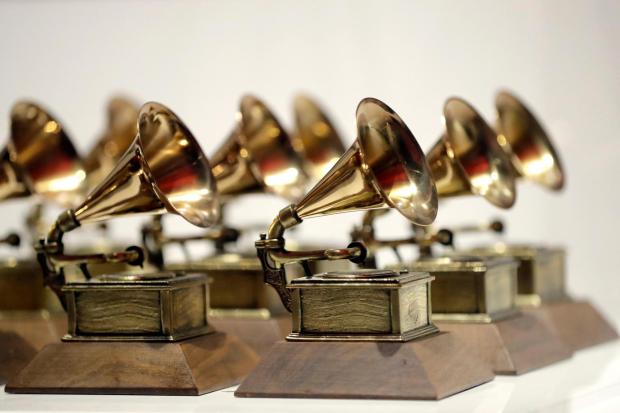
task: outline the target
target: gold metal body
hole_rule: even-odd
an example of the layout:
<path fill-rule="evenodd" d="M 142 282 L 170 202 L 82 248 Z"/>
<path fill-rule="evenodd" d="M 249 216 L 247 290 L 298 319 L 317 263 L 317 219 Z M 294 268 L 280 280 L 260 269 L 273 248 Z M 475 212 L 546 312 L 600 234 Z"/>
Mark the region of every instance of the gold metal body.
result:
<path fill-rule="evenodd" d="M 293 289 L 292 333 L 286 338 L 290 341 L 407 341 L 439 331 L 431 321 L 430 284 L 433 278 L 426 273 L 414 273 L 371 270 L 351 273 L 343 272 L 335 272 L 319 274 L 312 277 L 303 277 L 292 280 L 289 288 Z"/>
<path fill-rule="evenodd" d="M 505 257 L 513 259 L 519 262 L 518 271 L 518 277 L 517 304 L 522 307 L 537 306 L 546 303 L 568 299 L 565 277 L 565 249 L 527 245 L 494 244 L 495 245 L 470 249 L 460 253 L 471 253 L 483 257 Z"/>
<path fill-rule="evenodd" d="M 433 311 L 433 318 L 438 321 L 473 322 L 481 322 L 485 323 L 497 321 L 518 314 L 518 309 L 516 304 L 517 292 L 517 272 L 518 262 L 508 258 L 485 258 L 470 256 L 472 257 L 441 257 L 424 259 L 408 264 L 407 269 L 411 271 L 426 271 L 435 277 L 432 293 Z"/>
<path fill-rule="evenodd" d="M 213 331 L 207 321 L 208 295 L 208 281 L 204 275 L 192 275 L 176 276 L 172 273 L 157 273 L 159 274 L 101 276 L 84 282 L 72 282 L 63 287 L 68 315 L 68 333 L 63 337 L 63 341 L 176 341 L 204 334 Z"/>

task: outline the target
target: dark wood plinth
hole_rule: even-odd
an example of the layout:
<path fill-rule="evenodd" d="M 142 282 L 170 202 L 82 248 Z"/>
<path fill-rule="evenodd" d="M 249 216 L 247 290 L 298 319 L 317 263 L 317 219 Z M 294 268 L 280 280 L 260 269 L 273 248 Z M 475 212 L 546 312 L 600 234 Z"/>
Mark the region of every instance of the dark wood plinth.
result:
<path fill-rule="evenodd" d="M 243 382 L 234 395 L 241 397 L 345 398 L 378 399 L 440 399 L 492 380 L 494 375 L 487 366 L 471 355 L 471 353 L 454 334 L 442 333 L 407 342 L 278 342 L 258 366 Z"/>
<path fill-rule="evenodd" d="M 490 323 L 472 323 L 440 322 L 436 323 L 440 330 L 451 332 L 468 345 L 472 354 L 488 363 L 496 374 L 517 375 L 561 361 L 570 357 L 572 353 L 560 338 L 545 315 L 526 312 L 506 319 Z"/>
<path fill-rule="evenodd" d="M 218 331 L 224 332 L 238 337 L 261 357 L 265 355 L 271 348 L 276 343 L 284 338 L 279 324 L 277 320 L 272 318 L 268 319 L 258 319 L 235 317 L 214 317 L 209 318 L 210 323 Z M 290 319 L 290 316 L 286 318 Z"/>
<path fill-rule="evenodd" d="M 58 314 L 50 314 L 45 311 L 21 311 L 17 312 L 0 312 L 0 384 L 4 384 L 27 364 L 45 345 L 59 341 L 66 330 L 66 317 L 64 313 Z"/>
<path fill-rule="evenodd" d="M 178 342 L 157 343 L 147 342 L 65 342 L 48 345 L 18 374 L 8 381 L 5 391 L 13 393 L 107 394 L 178 395 L 197 395 L 228 387 L 239 383 L 258 361 L 258 356 L 236 337 L 220 333 L 214 333 Z"/>
<path fill-rule="evenodd" d="M 572 351 L 576 351 L 593 346 L 618 339 L 618 334 L 612 326 L 592 304 L 587 301 L 566 300 L 548 304 L 544 304 L 540 307 L 526 309 L 527 312 L 540 313 L 544 313 L 548 315 L 559 336 L 567 345 Z"/>

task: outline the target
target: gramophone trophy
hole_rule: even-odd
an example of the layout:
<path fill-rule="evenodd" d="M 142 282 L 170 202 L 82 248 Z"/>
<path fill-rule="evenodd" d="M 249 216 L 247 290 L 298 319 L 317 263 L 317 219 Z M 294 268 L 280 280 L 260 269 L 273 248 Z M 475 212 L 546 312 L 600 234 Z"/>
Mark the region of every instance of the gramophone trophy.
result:
<path fill-rule="evenodd" d="M 222 219 L 211 229 L 195 236 L 170 237 L 165 234 L 161 221 L 152 221 L 150 226 L 143 229 L 144 245 L 155 263 L 168 270 L 200 272 L 208 275 L 210 279 L 210 318 L 218 330 L 237 335 L 260 354 L 266 353 L 291 327 L 277 318 L 285 313 L 274 291 L 264 284 L 260 263 L 254 253 L 235 252 L 230 246 L 234 247 L 241 231 L 230 227 Z M 237 197 L 252 193 L 269 193 L 289 199 L 295 199 L 301 196 L 306 178 L 302 166 L 301 160 L 294 148 L 289 136 L 266 105 L 255 97 L 246 95 L 241 100 L 236 124 L 228 137 L 210 159 L 212 172 L 218 192 L 225 207 Z M 188 257 L 187 262 L 173 263 L 165 261 L 162 247 L 172 244 L 183 244 L 198 240 L 211 241 L 216 249 L 210 256 L 196 260 Z"/>
<path fill-rule="evenodd" d="M 318 260 L 349 260 L 360 263 L 364 260 L 367 251 L 361 243 L 352 243 L 347 248 L 306 251 L 290 251 L 285 248 L 284 232 L 307 218 L 349 211 L 392 207 L 411 221 L 421 225 L 428 225 L 434 220 L 437 209 L 436 193 L 424 156 L 411 132 L 392 110 L 376 99 L 366 98 L 357 108 L 358 138 L 320 182 L 297 203 L 282 209 L 269 228 L 256 244 L 266 281 L 277 290 L 285 307 L 292 312 L 293 329 L 286 341 L 277 343 L 257 367 L 242 383 L 234 395 L 244 397 L 285 397 L 439 399 L 491 380 L 493 375 L 483 362 L 471 356 L 467 347 L 451 334 L 439 333 L 431 319 L 430 288 L 433 277 L 424 272 L 404 272 L 374 269 L 312 274 L 307 263 Z M 287 283 L 284 264 L 300 264 L 308 273 Z"/>
<path fill-rule="evenodd" d="M 420 245 L 420 260 L 404 265 L 412 271 L 427 271 L 435 277 L 432 293 L 434 319 L 442 330 L 451 332 L 470 345 L 477 355 L 491 365 L 496 374 L 520 374 L 569 357 L 570 352 L 557 335 L 546 317 L 520 312 L 516 304 L 518 262 L 509 257 L 457 256 L 433 257 L 432 246 L 439 243 L 449 246 L 452 242 L 452 233 L 444 230 L 435 233 L 418 229 L 416 236 L 402 241 Z M 471 106 L 461 99 L 453 98 L 447 101 L 444 107 L 446 131 L 430 151 L 427 158 L 440 198 L 468 194 L 480 195 L 497 207 L 508 208 L 513 205 L 515 198 L 515 184 L 509 160 L 499 146 L 493 131 Z M 370 245 L 376 244 L 380 246 L 387 242 L 367 240 Z"/>
<path fill-rule="evenodd" d="M 11 131 L 7 145 L 0 155 L 0 200 L 6 201 L 16 198 L 28 197 L 39 202 L 31 211 L 42 211 L 42 201 L 68 202 L 81 189 L 84 173 L 72 143 L 58 121 L 38 105 L 28 102 L 18 102 L 11 110 Z M 66 325 L 66 319 L 63 313 L 56 313 L 60 308 L 42 284 L 40 267 L 35 259 L 21 259 L 10 257 L 0 262 L 0 383 L 4 383 L 18 371 L 47 344 L 59 340 Z M 32 232 L 26 238 L 37 236 L 36 231 L 41 222 L 41 214 L 31 212 L 27 226 Z M 19 246 L 21 238 L 18 234 L 11 233 L 3 237 L 2 243 L 6 245 Z"/>
<path fill-rule="evenodd" d="M 68 330 L 61 343 L 48 345 L 18 374 L 9 381 L 5 391 L 20 393 L 166 394 L 171 395 L 197 395 L 233 385 L 249 372 L 258 359 L 255 353 L 235 337 L 214 331 L 207 316 L 208 300 L 208 284 L 206 275 L 163 272 L 148 274 L 113 274 L 91 277 L 87 266 L 94 262 L 122 262 L 139 266 L 144 260 L 141 248 L 131 247 L 124 251 L 105 254 L 72 254 L 64 251 L 63 240 L 65 234 L 83 225 L 125 215 L 145 213 L 158 214 L 166 212 L 177 214 L 196 226 L 208 226 L 217 222 L 219 211 L 217 193 L 208 161 L 188 129 L 170 110 L 157 103 L 147 103 L 140 110 L 137 136 L 109 176 L 94 189 L 82 204 L 61 214 L 36 250 L 46 283 L 57 294 L 68 314 Z M 64 269 L 69 265 L 78 265 L 86 277 L 83 281 L 65 282 Z"/>
<path fill-rule="evenodd" d="M 616 331 L 588 301 L 571 299 L 566 290 L 565 273 L 565 249 L 558 247 L 529 244 L 499 244 L 480 247 L 461 252 L 475 255 L 493 257 L 512 257 L 520 262 L 518 277 L 518 290 L 517 301 L 520 306 L 530 311 L 547 313 L 563 341 L 574 351 L 618 338 Z M 563 189 L 565 179 L 565 175 L 558 155 L 548 135 L 534 115 L 519 99 L 507 92 L 499 92 L 495 102 L 498 114 L 497 127 L 497 139 L 501 147 L 510 158 L 514 172 L 517 177 L 529 180 L 555 191 Z"/>

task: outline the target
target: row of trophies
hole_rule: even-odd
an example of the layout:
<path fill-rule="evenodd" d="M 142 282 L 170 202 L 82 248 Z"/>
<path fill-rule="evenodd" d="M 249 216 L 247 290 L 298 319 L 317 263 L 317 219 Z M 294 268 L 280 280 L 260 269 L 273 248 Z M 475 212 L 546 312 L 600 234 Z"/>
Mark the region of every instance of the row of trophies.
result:
<path fill-rule="evenodd" d="M 445 130 L 426 156 L 402 119 L 384 103 L 371 97 L 361 100 L 356 112 L 357 138 L 347 150 L 325 113 L 308 96 L 295 99 L 295 131 L 289 136 L 268 108 L 257 97 L 243 96 L 233 132 L 209 159 L 185 124 L 167 107 L 150 101 L 140 108 L 120 97 L 110 102 L 108 129 L 87 157 L 81 160 L 60 123 L 39 105 L 22 102 L 12 108 L 10 135 L 0 163 L 0 200 L 29 196 L 36 202 L 26 224 L 34 244 L 32 260 L 7 259 L 0 270 L 0 374 L 7 392 L 26 393 L 198 395 L 241 383 L 235 394 L 242 397 L 290 397 L 440 399 L 492 380 L 495 374 L 519 374 L 566 359 L 578 350 L 618 338 L 616 332 L 588 301 L 574 299 L 566 292 L 563 248 L 502 243 L 465 250 L 453 249 L 455 237 L 464 232 L 503 231 L 503 222 L 438 229 L 431 226 L 438 212 L 438 198 L 477 194 L 501 209 L 515 204 L 517 178 L 528 179 L 555 191 L 563 188 L 565 177 L 558 155 L 539 122 L 520 100 L 504 91 L 496 97 L 497 121 L 493 129 L 466 100 L 449 98 L 443 109 Z M 241 195 L 271 192 L 293 203 L 280 211 L 249 252 L 240 245 L 240 235 L 251 230 L 226 223 L 222 210 Z M 365 211 L 362 222 L 352 232 L 349 246 L 322 245 L 311 247 L 285 233 L 310 218 L 353 211 Z M 111 240 L 105 226 L 111 218 L 145 213 L 153 215 L 141 231 L 142 245 L 126 248 Z M 376 237 L 377 218 L 391 208 L 402 214 L 412 235 L 398 240 Z M 417 261 L 379 266 L 378 251 L 414 244 L 420 252 Z M 177 263 L 166 258 L 166 249 L 173 244 L 186 248 L 188 242 L 199 243 L 212 253 Z M 204 230 L 191 236 L 167 235 L 163 213 L 175 214 Z M 104 238 L 106 243 L 72 249 L 62 238 L 82 226 Z M 49 200 L 67 208 L 44 233 L 43 207 Z M 40 297 L 41 281 L 58 299 L 65 311 L 53 313 Z M 1 243 L 16 246 L 21 238 L 12 232 Z M 437 256 L 437 245 L 450 246 Z"/>

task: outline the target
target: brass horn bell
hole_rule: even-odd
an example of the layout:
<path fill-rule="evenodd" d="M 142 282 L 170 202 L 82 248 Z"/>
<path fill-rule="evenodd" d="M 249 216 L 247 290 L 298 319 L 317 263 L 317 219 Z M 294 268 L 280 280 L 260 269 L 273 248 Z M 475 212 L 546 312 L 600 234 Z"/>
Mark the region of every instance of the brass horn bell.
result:
<path fill-rule="evenodd" d="M 170 110 L 161 104 L 150 102 L 141 107 L 138 117 L 138 134 L 110 174 L 92 191 L 81 205 L 71 211 L 71 219 L 78 223 L 101 221 L 118 216 L 143 213 L 159 214 L 167 212 L 179 215 L 194 225 L 206 227 L 216 222 L 219 215 L 219 204 L 214 181 L 208 161 L 192 134 L 177 116 Z"/>
<path fill-rule="evenodd" d="M 444 106 L 444 118 L 446 130 L 439 140 L 428 153 L 427 158 L 433 178 L 436 184 L 439 197 L 445 197 L 472 194 L 483 196 L 487 200 L 494 205 L 501 208 L 509 208 L 514 204 L 516 196 L 515 179 L 510 161 L 498 143 L 495 132 L 469 103 L 459 98 L 449 98 Z"/>
<path fill-rule="evenodd" d="M 297 95 L 294 100 L 294 109 L 295 129 L 292 135 L 294 148 L 300 154 L 306 175 L 315 182 L 321 179 L 331 168 L 345 152 L 345 148 L 341 138 L 328 117 L 316 102 L 306 95 Z"/>
<path fill-rule="evenodd" d="M 38 105 L 30 102 L 18 102 L 11 110 L 11 130 L 8 144 L 1 157 L 2 167 L 0 174 L 0 199 L 37 194 L 53 200 L 63 205 L 74 205 L 80 197 L 85 175 L 81 162 L 71 141 L 59 122 L 45 110 Z"/>
<path fill-rule="evenodd" d="M 102 135 L 84 159 L 84 165 L 88 189 L 92 189 L 108 175 L 113 170 L 121 156 L 124 154 L 133 141 L 137 133 L 138 115 L 139 107 L 129 100 L 122 97 L 115 97 L 108 102 L 107 111 L 107 120 L 106 129 Z"/>
<path fill-rule="evenodd" d="M 496 125 L 497 129 L 497 139 L 500 146 L 511 160 L 515 176 L 531 180 L 552 190 L 559 190 L 563 188 L 565 181 L 565 176 L 558 153 L 541 124 L 528 108 L 518 98 L 506 91 L 501 91 L 496 95 L 495 104 L 498 116 Z"/>
<path fill-rule="evenodd" d="M 255 97 L 247 95 L 241 99 L 236 126 L 224 143 L 211 157 L 212 171 L 217 183 L 217 188 L 220 195 L 226 197 L 255 192 L 270 192 L 290 200 L 298 199 L 303 193 L 305 177 L 301 160 L 295 151 L 288 135 L 275 117 L 265 104 Z"/>
<path fill-rule="evenodd" d="M 410 130 L 395 112 L 382 102 L 372 98 L 366 98 L 360 102 L 356 112 L 357 124 L 357 139 L 326 175 L 299 202 L 281 210 L 263 239 L 256 244 L 267 282 L 273 285 L 280 295 L 285 306 L 290 309 L 290 294 L 286 288 L 286 281 L 281 265 L 287 262 L 323 259 L 350 259 L 357 262 L 364 259 L 360 246 L 341 250 L 287 252 L 284 248 L 283 232 L 307 218 L 349 211 L 377 209 L 393 207 L 412 222 L 419 225 L 430 225 L 437 215 L 437 193 L 424 154 Z"/>

